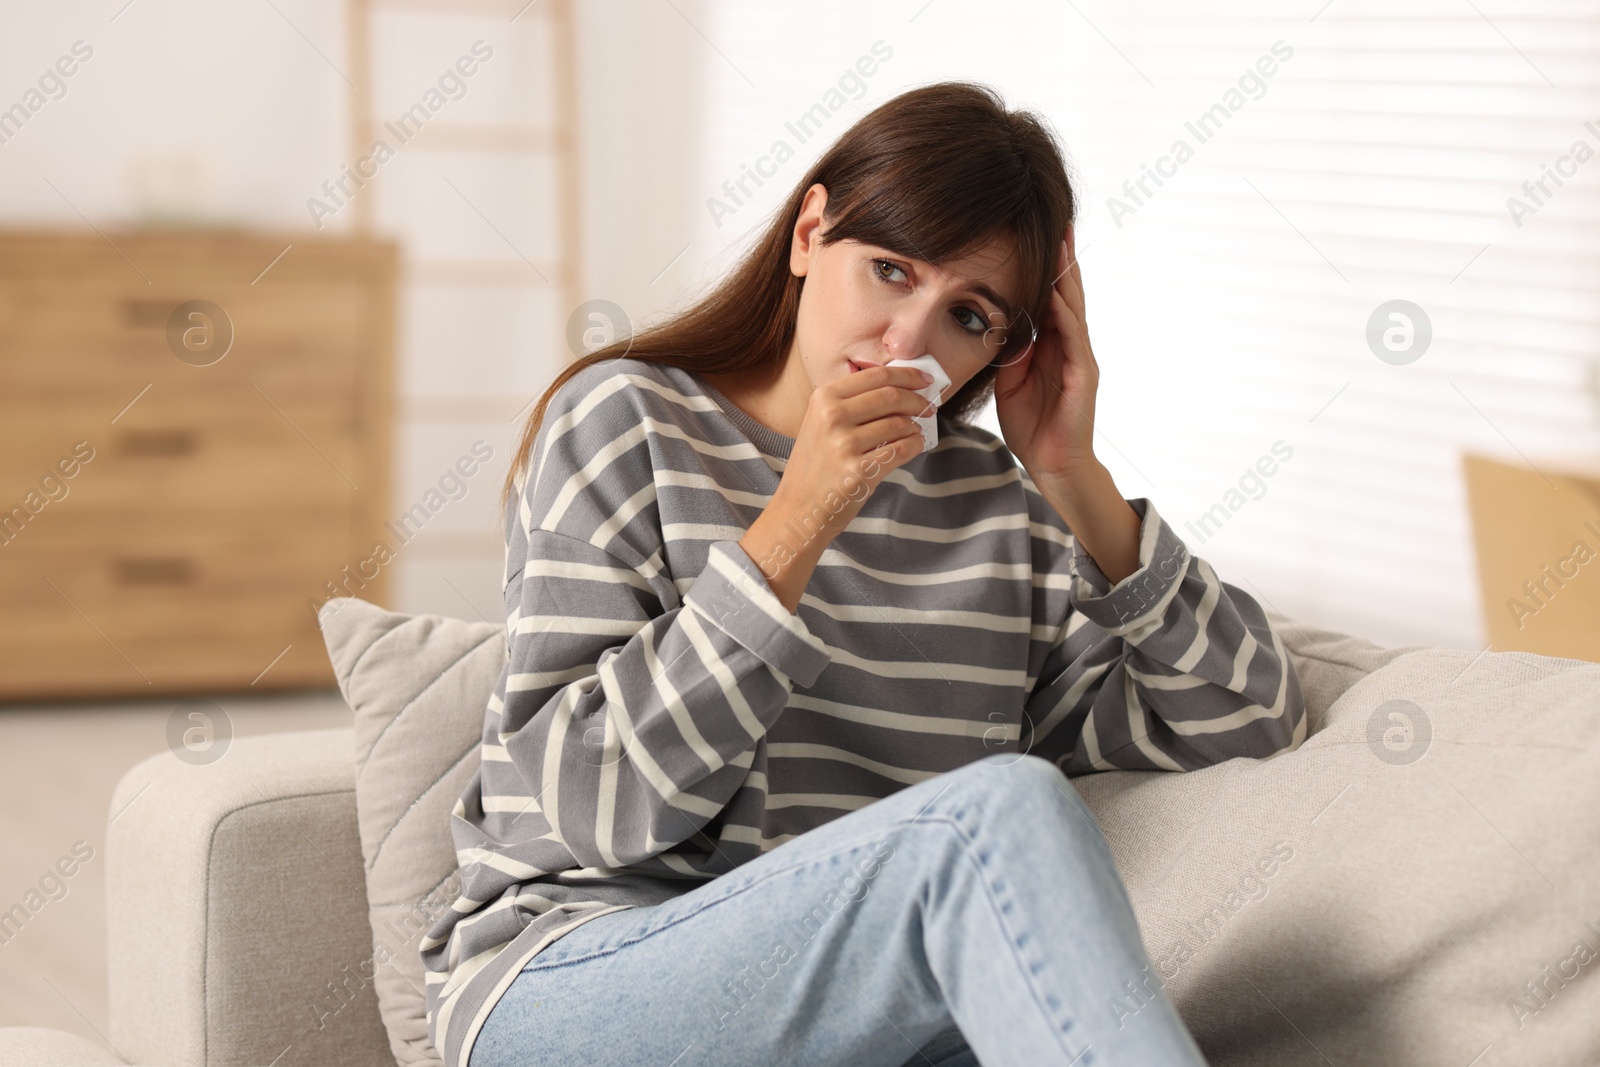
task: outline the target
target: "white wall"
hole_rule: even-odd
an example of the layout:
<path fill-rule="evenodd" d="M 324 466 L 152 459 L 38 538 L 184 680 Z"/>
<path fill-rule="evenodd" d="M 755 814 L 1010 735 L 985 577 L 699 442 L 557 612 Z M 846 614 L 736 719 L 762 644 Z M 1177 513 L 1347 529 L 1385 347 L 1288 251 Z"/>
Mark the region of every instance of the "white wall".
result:
<path fill-rule="evenodd" d="M 47 103 L 0 151 L 0 213 L 7 225 L 83 224 L 77 210 L 101 228 L 128 225 L 163 212 L 264 226 L 304 226 L 304 197 L 336 163 L 344 147 L 343 80 L 297 32 L 267 4 L 219 5 L 190 0 L 139 1 L 117 16 L 124 0 L 79 5 L 8 5 L 0 25 L 0 107 L 16 103 L 46 69 L 81 39 L 94 53 L 67 82 L 66 96 Z M 342 21 L 337 7 L 308 0 L 280 0 L 278 7 L 330 56 L 343 64 Z"/>

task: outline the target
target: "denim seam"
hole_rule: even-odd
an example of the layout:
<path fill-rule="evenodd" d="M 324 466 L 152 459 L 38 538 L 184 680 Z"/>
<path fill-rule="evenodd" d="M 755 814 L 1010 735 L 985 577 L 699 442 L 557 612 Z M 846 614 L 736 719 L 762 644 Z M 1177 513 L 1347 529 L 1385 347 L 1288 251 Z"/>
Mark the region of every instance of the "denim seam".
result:
<path fill-rule="evenodd" d="M 960 824 L 951 819 L 941 816 L 938 821 L 949 822 L 966 847 L 965 854 L 979 869 L 982 883 L 996 921 L 1006 933 L 1009 948 L 1040 1010 L 1046 1018 L 1054 1020 L 1056 1015 L 1041 999 L 1041 992 L 1034 981 L 1031 973 L 1019 953 L 1014 934 L 1007 923 L 984 874 L 986 869 L 984 863 L 975 857 L 976 846 Z M 1052 1031 L 1064 1055 L 1070 1055 L 1071 1051 L 1053 1025 Z M 1067 1029 L 1071 1030 L 1074 1020 L 1067 1020 Z"/>

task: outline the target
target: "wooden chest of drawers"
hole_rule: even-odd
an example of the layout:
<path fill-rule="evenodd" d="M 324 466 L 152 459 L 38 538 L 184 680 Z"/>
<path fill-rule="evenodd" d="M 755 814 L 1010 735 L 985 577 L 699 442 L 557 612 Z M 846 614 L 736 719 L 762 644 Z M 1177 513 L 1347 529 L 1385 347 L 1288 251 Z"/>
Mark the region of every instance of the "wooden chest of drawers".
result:
<path fill-rule="evenodd" d="M 331 594 L 385 601 L 388 572 L 370 561 L 389 508 L 396 252 L 391 243 L 247 234 L 13 232 L 0 235 L 0 605 L 0 700 L 260 690 L 333 685 L 314 610 Z"/>

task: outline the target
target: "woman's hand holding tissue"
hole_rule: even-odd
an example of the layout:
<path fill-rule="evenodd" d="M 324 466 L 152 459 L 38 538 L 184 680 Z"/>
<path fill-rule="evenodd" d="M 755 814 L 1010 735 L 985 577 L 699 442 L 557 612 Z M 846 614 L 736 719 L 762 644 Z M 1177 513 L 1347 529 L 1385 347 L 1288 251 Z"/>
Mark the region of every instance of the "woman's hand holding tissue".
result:
<path fill-rule="evenodd" d="M 923 451 L 924 440 L 915 418 L 931 408 L 930 401 L 918 392 L 930 385 L 930 376 L 918 367 L 879 366 L 835 378 L 812 391 L 790 458 L 769 503 L 739 543 L 757 564 L 778 597 L 793 612 L 823 550 L 849 524 L 884 477 Z"/>

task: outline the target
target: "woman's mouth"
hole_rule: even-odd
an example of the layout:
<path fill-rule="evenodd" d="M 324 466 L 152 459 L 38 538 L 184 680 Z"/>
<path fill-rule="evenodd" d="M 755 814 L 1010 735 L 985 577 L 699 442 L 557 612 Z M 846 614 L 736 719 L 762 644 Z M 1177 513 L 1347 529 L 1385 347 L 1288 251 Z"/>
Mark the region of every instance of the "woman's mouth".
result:
<path fill-rule="evenodd" d="M 853 373 L 876 366 L 878 364 L 869 364 L 859 363 L 853 360 L 847 360 L 847 364 L 850 373 Z"/>

